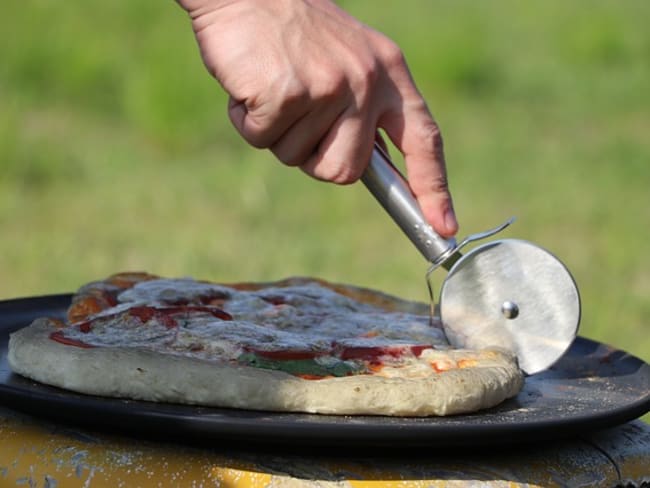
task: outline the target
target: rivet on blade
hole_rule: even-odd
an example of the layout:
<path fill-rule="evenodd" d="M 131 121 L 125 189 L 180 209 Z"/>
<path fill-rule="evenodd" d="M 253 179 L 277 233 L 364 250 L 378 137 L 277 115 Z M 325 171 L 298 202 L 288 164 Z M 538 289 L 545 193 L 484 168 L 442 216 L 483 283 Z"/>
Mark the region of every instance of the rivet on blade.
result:
<path fill-rule="evenodd" d="M 519 309 L 518 305 L 514 302 L 510 301 L 505 301 L 502 305 L 501 310 L 504 316 L 508 319 L 513 319 L 517 317 L 519 313 Z"/>

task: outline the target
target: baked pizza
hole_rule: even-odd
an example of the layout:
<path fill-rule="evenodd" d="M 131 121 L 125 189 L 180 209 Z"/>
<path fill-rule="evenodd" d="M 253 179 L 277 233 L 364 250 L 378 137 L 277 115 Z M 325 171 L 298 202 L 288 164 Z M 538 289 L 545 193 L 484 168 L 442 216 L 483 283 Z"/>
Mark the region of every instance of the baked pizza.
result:
<path fill-rule="evenodd" d="M 260 410 L 356 415 L 427 416 L 464 413 L 491 407 L 520 392 L 524 378 L 512 354 L 499 350 L 458 350 L 450 347 L 439 323 L 431 323 L 427 304 L 411 302 L 373 290 L 306 278 L 293 278 L 271 283 L 221 284 L 187 278 L 169 279 L 143 273 L 122 273 L 84 285 L 74 294 L 65 320 L 41 318 L 10 336 L 8 360 L 14 372 L 43 383 L 86 394 L 151 401 Z"/>

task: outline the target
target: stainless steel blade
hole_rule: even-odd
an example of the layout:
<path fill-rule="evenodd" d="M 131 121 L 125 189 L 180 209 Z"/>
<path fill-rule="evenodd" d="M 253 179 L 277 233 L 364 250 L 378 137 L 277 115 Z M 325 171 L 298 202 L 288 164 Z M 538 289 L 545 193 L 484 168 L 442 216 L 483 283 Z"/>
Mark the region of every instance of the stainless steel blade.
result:
<path fill-rule="evenodd" d="M 539 246 L 523 240 L 504 239 L 479 246 L 463 256 L 450 270 L 442 285 L 440 296 L 440 314 L 447 337 L 455 347 L 477 349 L 496 346 L 510 350 L 518 356 L 521 369 L 530 375 L 548 368 L 559 359 L 570 346 L 577 334 L 581 310 L 579 293 L 573 278 L 565 266 L 553 255 Z"/>
<path fill-rule="evenodd" d="M 429 276 L 439 266 L 450 271 L 443 283 L 439 300 L 440 314 L 449 340 L 457 347 L 479 348 L 495 346 L 508 349 L 517 355 L 522 369 L 530 374 L 546 369 L 561 357 L 575 338 L 580 318 L 580 301 L 577 288 L 568 270 L 556 257 L 538 246 L 522 240 L 504 240 L 492 242 L 479 247 L 464 256 L 459 252 L 466 244 L 495 234 L 508 225 L 512 220 L 492 230 L 469 236 L 459 244 L 453 238 L 445 239 L 438 235 L 426 221 L 406 181 L 381 148 L 376 146 L 362 180 L 370 191 L 431 265 L 427 274 L 433 314 L 434 299 Z"/>

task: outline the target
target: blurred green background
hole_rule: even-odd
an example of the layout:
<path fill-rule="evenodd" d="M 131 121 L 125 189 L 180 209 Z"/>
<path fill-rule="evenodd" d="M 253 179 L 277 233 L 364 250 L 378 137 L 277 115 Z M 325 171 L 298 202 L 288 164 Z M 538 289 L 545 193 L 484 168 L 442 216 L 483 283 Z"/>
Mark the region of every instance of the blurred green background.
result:
<path fill-rule="evenodd" d="M 320 183 L 275 162 L 269 153 L 248 147 L 230 126 L 225 111 L 226 97 L 203 69 L 186 14 L 173 2 L 100 2 L 29 0 L 4 4 L 0 24 L 0 273 L 0 298 L 72 291 L 82 283 L 122 270 L 144 270 L 170 276 L 188 275 L 213 280 L 268 280 L 293 275 L 310 275 L 377 288 L 412 299 L 427 299 L 423 276 L 427 265 L 361 185 L 342 187 Z M 573 272 L 581 290 L 584 308 L 581 335 L 606 342 L 650 361 L 650 38 L 650 1 L 525 2 L 499 0 L 490 2 L 413 0 L 401 3 L 364 0 L 347 1 L 340 3 L 360 19 L 395 39 L 403 48 L 415 77 L 443 130 L 450 176 L 462 236 L 494 226 L 513 215 L 519 219 L 503 236 L 533 240 L 557 254 Z"/>

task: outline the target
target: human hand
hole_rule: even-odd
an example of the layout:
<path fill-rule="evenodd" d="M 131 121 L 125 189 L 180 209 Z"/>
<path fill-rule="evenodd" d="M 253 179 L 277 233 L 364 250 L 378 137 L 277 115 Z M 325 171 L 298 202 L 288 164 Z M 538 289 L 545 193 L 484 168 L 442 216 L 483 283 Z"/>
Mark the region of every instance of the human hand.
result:
<path fill-rule="evenodd" d="M 204 63 L 230 96 L 228 110 L 231 122 L 246 141 L 256 147 L 269 149 L 284 164 L 298 167 L 315 178 L 340 184 L 349 184 L 359 179 L 368 163 L 378 129 L 382 129 L 404 156 L 408 181 L 425 217 L 439 234 L 448 237 L 455 234 L 458 227 L 448 186 L 440 131 L 415 85 L 399 47 L 384 35 L 367 27 L 328 0 L 176 0 L 189 14 Z"/>

